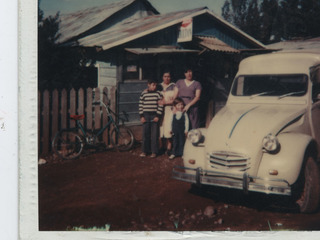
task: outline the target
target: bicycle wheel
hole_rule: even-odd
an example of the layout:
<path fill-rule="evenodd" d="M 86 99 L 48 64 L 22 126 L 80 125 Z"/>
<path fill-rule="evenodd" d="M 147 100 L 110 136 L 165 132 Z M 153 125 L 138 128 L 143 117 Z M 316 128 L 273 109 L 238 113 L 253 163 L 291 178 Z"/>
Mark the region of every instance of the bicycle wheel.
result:
<path fill-rule="evenodd" d="M 114 128 L 111 133 L 111 141 L 113 146 L 120 151 L 127 151 L 131 149 L 134 143 L 134 137 L 132 131 L 128 128 L 124 126 L 118 126 L 118 128 Z"/>
<path fill-rule="evenodd" d="M 83 149 L 84 144 L 80 136 L 77 132 L 68 130 L 62 130 L 57 133 L 52 142 L 52 147 L 55 153 L 59 156 L 64 159 L 73 159 L 78 157 L 81 153 Z"/>

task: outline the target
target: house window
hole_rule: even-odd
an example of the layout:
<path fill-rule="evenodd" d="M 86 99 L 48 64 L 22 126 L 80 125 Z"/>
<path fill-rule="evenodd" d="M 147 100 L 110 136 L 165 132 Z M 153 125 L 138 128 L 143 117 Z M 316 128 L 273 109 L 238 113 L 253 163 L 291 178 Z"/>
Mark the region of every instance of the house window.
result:
<path fill-rule="evenodd" d="M 155 61 L 154 57 L 148 55 L 144 55 L 134 56 L 128 54 L 123 70 L 124 74 L 123 78 L 126 82 L 126 80 L 146 80 L 151 79 L 155 77 L 155 70 L 156 68 Z"/>
<path fill-rule="evenodd" d="M 139 72 L 139 67 L 138 62 L 127 62 L 126 66 L 125 64 L 124 75 L 124 80 L 133 80 L 140 79 Z"/>

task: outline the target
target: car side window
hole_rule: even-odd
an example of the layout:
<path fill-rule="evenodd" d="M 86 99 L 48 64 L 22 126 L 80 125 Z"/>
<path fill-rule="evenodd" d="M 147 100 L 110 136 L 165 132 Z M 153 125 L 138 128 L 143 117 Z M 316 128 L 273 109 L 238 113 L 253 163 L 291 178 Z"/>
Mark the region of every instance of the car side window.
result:
<path fill-rule="evenodd" d="M 313 67 L 310 70 L 310 75 L 313 86 L 312 84 L 312 98 L 313 102 L 319 101 L 320 99 L 320 65 Z"/>

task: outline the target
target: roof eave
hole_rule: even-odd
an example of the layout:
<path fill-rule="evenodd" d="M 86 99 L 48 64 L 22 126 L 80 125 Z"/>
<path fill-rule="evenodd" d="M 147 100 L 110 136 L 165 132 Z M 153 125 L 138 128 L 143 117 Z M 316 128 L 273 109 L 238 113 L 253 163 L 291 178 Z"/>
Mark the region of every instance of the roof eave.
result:
<path fill-rule="evenodd" d="M 204 7 L 198 11 L 189 14 L 181 18 L 174 20 L 171 21 L 167 23 L 147 30 L 142 32 L 140 32 L 129 37 L 126 37 L 117 41 L 115 41 L 111 43 L 103 45 L 96 47 L 100 47 L 104 50 L 107 50 L 112 48 L 126 43 L 137 39 L 158 31 L 172 26 L 183 22 L 184 19 L 189 18 L 193 18 L 200 15 L 207 13 L 237 33 L 241 35 L 256 45 L 257 46 L 266 49 L 266 46 L 241 30 L 237 28 L 228 22 L 217 16 L 206 7 Z"/>
<path fill-rule="evenodd" d="M 131 36 L 109 44 L 101 46 L 104 49 L 102 50 L 107 50 L 113 47 L 115 47 L 125 43 L 139 38 L 158 31 L 166 28 L 170 27 L 179 23 L 182 23 L 183 19 L 197 16 L 202 14 L 206 12 L 207 10 L 207 8 L 203 8 L 205 9 L 200 10 L 197 12 L 192 13 L 186 16 L 185 16 L 181 19 L 174 20 L 170 22 L 148 30 L 137 34 L 133 36 Z"/>

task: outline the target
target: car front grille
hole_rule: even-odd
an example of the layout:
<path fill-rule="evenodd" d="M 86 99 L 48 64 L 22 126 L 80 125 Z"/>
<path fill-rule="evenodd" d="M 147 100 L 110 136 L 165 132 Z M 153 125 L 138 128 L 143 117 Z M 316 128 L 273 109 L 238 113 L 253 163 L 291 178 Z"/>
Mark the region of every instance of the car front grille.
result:
<path fill-rule="evenodd" d="M 223 151 L 219 152 L 213 152 L 208 154 L 209 161 L 212 168 L 220 169 L 222 170 L 226 170 L 228 169 L 233 170 L 244 171 L 250 168 L 250 159 L 249 157 L 242 154 L 235 153 L 231 152 L 226 152 Z"/>

